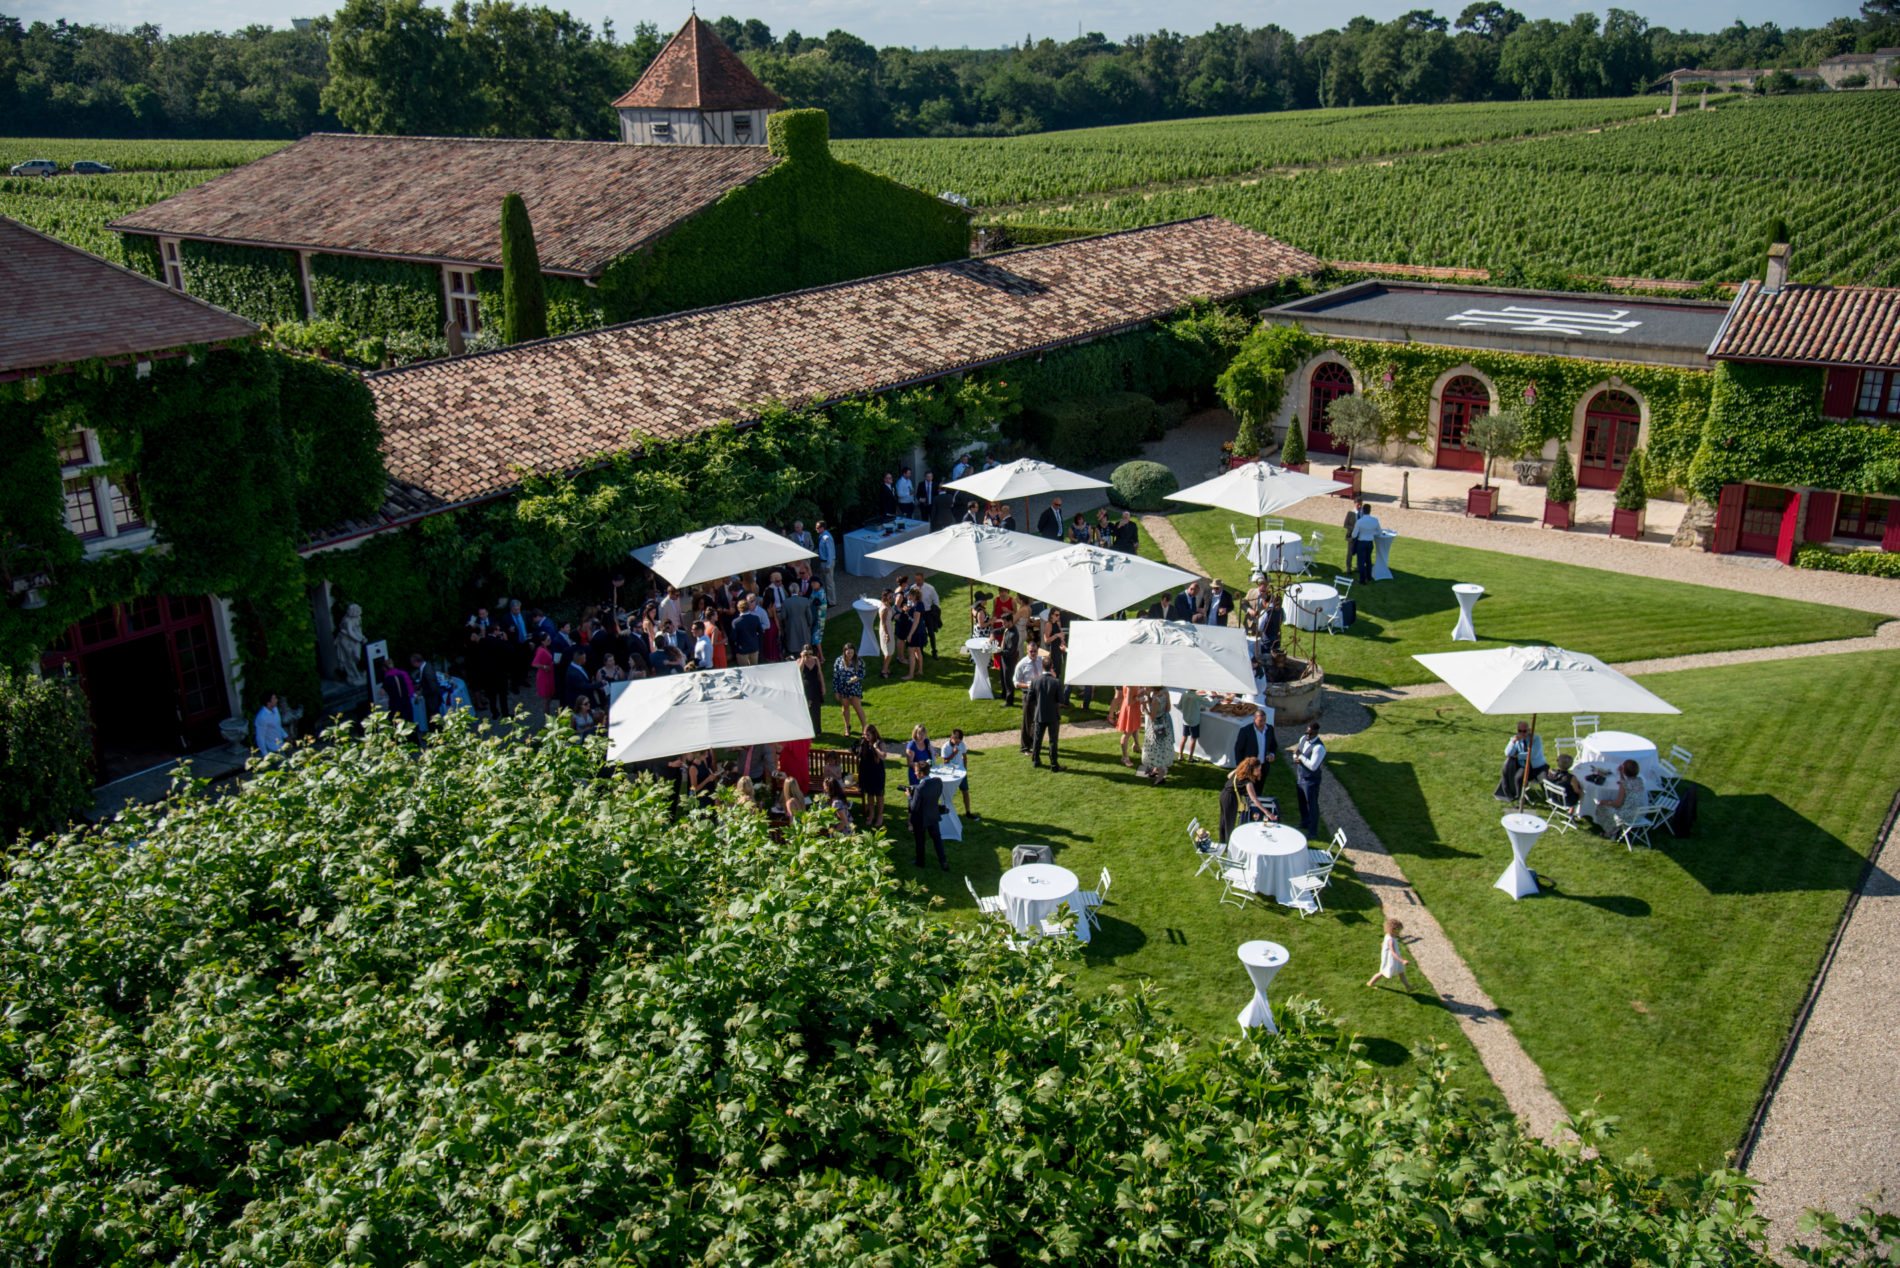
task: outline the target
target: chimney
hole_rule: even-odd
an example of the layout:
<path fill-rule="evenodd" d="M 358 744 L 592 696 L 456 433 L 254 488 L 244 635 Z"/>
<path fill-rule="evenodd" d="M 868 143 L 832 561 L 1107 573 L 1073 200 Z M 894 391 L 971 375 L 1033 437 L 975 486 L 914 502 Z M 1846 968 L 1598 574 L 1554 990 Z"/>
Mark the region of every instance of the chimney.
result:
<path fill-rule="evenodd" d="M 1785 242 L 1777 242 L 1769 247 L 1766 271 L 1762 291 L 1766 294 L 1778 294 L 1784 289 L 1787 283 L 1790 264 L 1790 245 Z"/>

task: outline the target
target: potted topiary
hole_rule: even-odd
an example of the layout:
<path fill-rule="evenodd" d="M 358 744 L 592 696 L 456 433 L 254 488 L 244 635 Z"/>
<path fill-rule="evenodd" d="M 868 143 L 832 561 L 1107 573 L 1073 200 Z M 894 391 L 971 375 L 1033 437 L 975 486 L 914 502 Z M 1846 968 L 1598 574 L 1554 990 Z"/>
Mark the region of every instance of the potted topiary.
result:
<path fill-rule="evenodd" d="M 1560 444 L 1546 488 L 1546 497 L 1542 521 L 1547 526 L 1565 531 L 1574 525 L 1577 483 L 1566 441 Z"/>
<path fill-rule="evenodd" d="M 1615 493 L 1611 529 L 1613 535 L 1639 541 L 1645 532 L 1647 496 L 1644 471 L 1645 461 L 1643 450 L 1637 449 L 1629 454 L 1626 467 Z"/>
<path fill-rule="evenodd" d="M 1356 393 L 1335 398 L 1326 408 L 1330 436 L 1346 445 L 1346 464 L 1332 471 L 1332 479 L 1350 485 L 1349 489 L 1338 495 L 1357 499 L 1361 493 L 1362 473 L 1354 464 L 1355 449 L 1360 446 L 1376 444 L 1382 437 L 1384 429 L 1384 416 L 1379 406 L 1365 396 Z"/>
<path fill-rule="evenodd" d="M 1515 410 L 1495 411 L 1474 417 L 1469 424 L 1468 442 L 1478 448 L 1484 457 L 1480 485 L 1468 489 L 1467 514 L 1490 518 L 1496 514 L 1499 497 L 1498 490 L 1488 484 L 1491 464 L 1499 457 L 1513 458 L 1522 450 L 1524 443 L 1524 428 L 1522 418 Z"/>
<path fill-rule="evenodd" d="M 1242 414 L 1229 464 L 1236 467 L 1258 460 L 1264 441 L 1253 414 L 1249 413 Z"/>
<path fill-rule="evenodd" d="M 1309 468 L 1304 432 L 1296 413 L 1291 419 L 1281 454 L 1281 465 L 1291 471 L 1307 472 Z"/>

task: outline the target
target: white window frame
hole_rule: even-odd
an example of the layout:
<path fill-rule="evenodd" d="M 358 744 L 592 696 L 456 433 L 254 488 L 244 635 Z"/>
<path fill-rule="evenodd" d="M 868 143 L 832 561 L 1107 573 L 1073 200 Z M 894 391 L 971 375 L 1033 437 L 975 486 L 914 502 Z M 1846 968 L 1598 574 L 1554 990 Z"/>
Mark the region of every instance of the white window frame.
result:
<path fill-rule="evenodd" d="M 119 490 L 106 474 L 104 457 L 96 431 L 82 428 L 78 433 L 85 456 L 78 462 L 62 462 L 60 471 L 63 497 L 67 481 L 89 479 L 95 512 L 100 525 L 100 533 L 81 537 L 90 549 L 108 543 L 123 546 L 143 545 L 153 535 L 153 525 L 149 513 L 141 507 L 141 522 L 121 524 L 113 509 L 114 496 Z M 65 526 L 77 536 L 82 536 L 67 515 Z"/>
<path fill-rule="evenodd" d="M 475 283 L 476 268 L 444 265 L 442 269 L 442 282 L 446 317 L 450 320 L 456 320 L 456 301 L 463 301 L 465 313 L 473 317 L 473 324 L 467 321 L 457 321 L 458 328 L 465 337 L 478 333 L 482 327 L 482 320 L 479 308 L 480 295 Z M 458 274 L 467 280 L 467 290 L 457 290 L 454 279 Z"/>
<path fill-rule="evenodd" d="M 167 285 L 178 291 L 188 293 L 188 281 L 184 269 L 180 239 L 173 237 L 160 237 L 161 268 Z"/>

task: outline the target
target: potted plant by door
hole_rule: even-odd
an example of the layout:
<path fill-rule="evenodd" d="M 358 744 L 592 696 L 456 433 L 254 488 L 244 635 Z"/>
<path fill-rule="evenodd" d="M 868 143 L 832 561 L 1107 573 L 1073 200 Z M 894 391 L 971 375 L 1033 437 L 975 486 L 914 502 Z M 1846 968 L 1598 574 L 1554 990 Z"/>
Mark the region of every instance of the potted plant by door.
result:
<path fill-rule="evenodd" d="M 1574 525 L 1577 484 L 1566 441 L 1561 443 L 1546 488 L 1546 497 L 1542 520 L 1544 525 L 1566 531 Z"/>
<path fill-rule="evenodd" d="M 1285 372 L 1258 355 L 1243 354 L 1235 358 L 1215 382 L 1216 391 L 1222 401 L 1240 422 L 1233 446 L 1232 461 L 1235 466 L 1257 461 L 1269 435 L 1268 422 L 1280 406 L 1285 386 Z"/>
<path fill-rule="evenodd" d="M 1332 479 L 1350 486 L 1339 494 L 1356 500 L 1361 494 L 1362 471 L 1354 465 L 1355 450 L 1358 446 L 1377 444 L 1383 436 L 1385 420 L 1380 407 L 1365 396 L 1356 393 L 1335 398 L 1326 409 L 1330 433 L 1335 440 L 1346 445 L 1346 464 L 1332 471 Z"/>
<path fill-rule="evenodd" d="M 1637 449 L 1630 452 L 1625 470 L 1614 496 L 1611 530 L 1613 535 L 1639 541 L 1645 532 L 1647 496 L 1644 471 L 1645 459 L 1643 450 Z"/>
<path fill-rule="evenodd" d="M 1282 448 L 1281 463 L 1289 471 L 1307 472 L 1309 468 L 1304 432 L 1296 413 L 1291 419 L 1284 444 Z"/>
<path fill-rule="evenodd" d="M 1469 424 L 1468 442 L 1478 448 L 1484 457 L 1480 485 L 1469 487 L 1466 514 L 1490 518 L 1496 514 L 1499 498 L 1499 491 L 1488 483 L 1492 463 L 1499 457 L 1514 458 L 1522 451 L 1524 442 L 1524 427 L 1521 415 L 1513 410 L 1490 412 L 1474 417 Z"/>

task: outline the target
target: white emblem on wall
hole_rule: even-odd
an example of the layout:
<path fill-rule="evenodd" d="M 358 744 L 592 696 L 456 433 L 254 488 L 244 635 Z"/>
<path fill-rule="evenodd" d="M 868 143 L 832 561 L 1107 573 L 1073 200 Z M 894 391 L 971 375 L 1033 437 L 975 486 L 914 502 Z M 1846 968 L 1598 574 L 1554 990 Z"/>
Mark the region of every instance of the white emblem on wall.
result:
<path fill-rule="evenodd" d="M 1589 334 L 1625 334 L 1643 324 L 1640 320 L 1625 320 L 1631 310 L 1595 312 L 1523 307 L 1514 305 L 1495 310 L 1469 309 L 1447 318 L 1449 323 L 1461 326 L 1503 326 L 1518 333 L 1584 335 Z"/>

